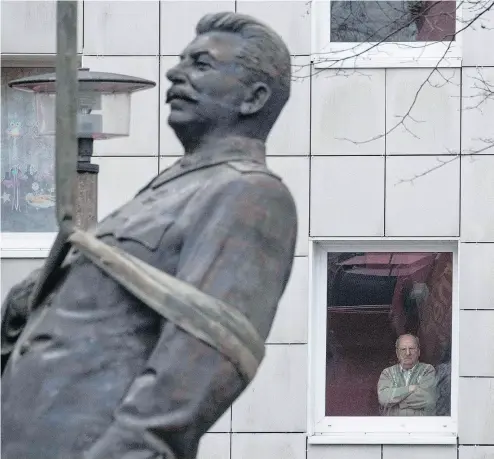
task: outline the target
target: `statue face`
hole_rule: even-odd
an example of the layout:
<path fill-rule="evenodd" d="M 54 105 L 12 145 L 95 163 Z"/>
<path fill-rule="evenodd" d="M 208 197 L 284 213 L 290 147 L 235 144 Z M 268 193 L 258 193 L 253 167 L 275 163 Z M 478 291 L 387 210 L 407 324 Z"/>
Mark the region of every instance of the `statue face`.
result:
<path fill-rule="evenodd" d="M 238 55 L 245 41 L 239 35 L 221 32 L 212 32 L 197 36 L 186 48 L 182 54 L 180 62 L 167 73 L 167 78 L 173 83 L 167 93 L 167 101 L 170 105 L 169 123 L 175 130 L 186 127 L 188 132 L 192 135 L 202 134 L 211 130 L 224 131 L 239 123 L 239 112 L 241 104 L 245 98 L 247 88 L 244 82 L 249 72 L 239 64 Z"/>

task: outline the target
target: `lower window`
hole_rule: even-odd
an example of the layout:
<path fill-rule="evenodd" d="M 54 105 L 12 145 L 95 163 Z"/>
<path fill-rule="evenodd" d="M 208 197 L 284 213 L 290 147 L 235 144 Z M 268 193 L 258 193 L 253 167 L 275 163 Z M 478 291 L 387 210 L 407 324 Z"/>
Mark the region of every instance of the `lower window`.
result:
<path fill-rule="evenodd" d="M 311 293 L 311 373 L 309 430 L 313 442 L 343 441 L 346 434 L 355 443 L 389 442 L 447 443 L 456 441 L 456 334 L 455 290 L 457 255 L 457 242 L 419 241 L 375 241 L 358 243 L 354 241 L 313 241 Z"/>

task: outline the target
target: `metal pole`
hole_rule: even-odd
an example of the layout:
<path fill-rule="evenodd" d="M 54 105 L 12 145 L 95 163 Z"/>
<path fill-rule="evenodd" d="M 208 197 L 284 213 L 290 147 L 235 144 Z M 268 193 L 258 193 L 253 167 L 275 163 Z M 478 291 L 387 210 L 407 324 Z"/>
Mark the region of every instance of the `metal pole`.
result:
<path fill-rule="evenodd" d="M 89 138 L 78 138 L 78 144 L 77 183 L 77 192 L 75 222 L 77 227 L 86 230 L 97 222 L 97 175 L 99 171 L 99 165 L 90 163 L 93 151 L 93 139 Z"/>
<path fill-rule="evenodd" d="M 71 222 L 74 215 L 74 205 L 76 201 L 76 182 L 77 150 L 78 146 L 77 139 L 78 72 L 77 49 L 77 1 L 67 0 L 57 0 L 57 47 L 56 70 L 56 159 L 55 163 L 57 204 L 57 218 L 61 229 L 65 222 Z"/>
<path fill-rule="evenodd" d="M 55 171 L 56 193 L 56 212 L 59 225 L 59 232 L 47 258 L 31 296 L 30 308 L 34 309 L 39 305 L 56 284 L 60 275 L 60 267 L 70 248 L 68 239 L 74 224 L 73 220 L 75 207 L 77 180 L 76 172 L 77 168 L 77 115 L 78 91 L 77 32 L 77 1 L 69 0 L 57 0 L 57 47 L 56 70 L 56 126 Z"/>
<path fill-rule="evenodd" d="M 57 84 L 56 109 L 56 175 L 57 197 L 57 215 L 61 229 L 65 222 L 74 220 L 75 225 L 82 229 L 87 229 L 97 221 L 97 174 L 99 170 L 98 165 L 91 164 L 90 160 L 93 152 L 93 138 L 77 138 L 78 81 L 77 76 L 78 71 L 77 52 L 77 1 L 57 0 L 57 61 L 56 76 Z"/>

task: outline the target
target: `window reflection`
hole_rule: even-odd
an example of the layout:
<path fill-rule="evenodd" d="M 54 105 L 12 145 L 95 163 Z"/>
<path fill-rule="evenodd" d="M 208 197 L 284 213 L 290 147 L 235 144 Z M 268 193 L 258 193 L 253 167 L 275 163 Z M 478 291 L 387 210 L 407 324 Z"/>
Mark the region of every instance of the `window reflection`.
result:
<path fill-rule="evenodd" d="M 326 416 L 374 416 L 385 415 L 412 416 L 450 416 L 451 343 L 452 285 L 452 253 L 386 253 L 328 253 L 326 411 Z M 415 394 L 408 403 L 394 400 L 386 402 L 384 393 L 378 397 L 378 384 L 385 368 L 390 373 L 387 384 L 396 399 L 401 386 L 403 395 L 413 386 L 425 384 L 426 388 L 411 388 Z M 397 342 L 398 337 L 406 334 L 415 335 L 419 340 L 403 338 Z M 409 365 L 412 357 L 412 372 L 406 372 Z M 403 358 L 400 365 L 400 354 L 404 352 Z"/>
<path fill-rule="evenodd" d="M 349 0 L 345 1 L 331 1 L 331 42 L 416 42 L 439 41 L 454 41 L 455 37 L 456 11 L 456 1 L 406 1 L 400 0 L 382 1 Z"/>
<path fill-rule="evenodd" d="M 2 82 L 1 105 L 1 148 L 1 232 L 55 232 L 57 227 L 55 216 L 54 150 L 54 137 L 40 137 L 38 130 L 35 99 L 33 94 L 11 89 L 7 85 L 9 81 L 30 75 L 53 72 L 54 68 L 16 68 L 2 67 L 1 72 Z"/>

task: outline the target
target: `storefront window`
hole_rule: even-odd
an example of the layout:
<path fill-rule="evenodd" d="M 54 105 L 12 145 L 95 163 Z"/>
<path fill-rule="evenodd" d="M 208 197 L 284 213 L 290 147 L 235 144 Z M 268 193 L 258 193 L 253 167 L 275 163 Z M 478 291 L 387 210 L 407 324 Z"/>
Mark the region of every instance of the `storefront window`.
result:
<path fill-rule="evenodd" d="M 11 80 L 31 75 L 54 72 L 54 68 L 30 68 L 2 67 L 1 72 L 2 83 L 1 106 L 2 125 L 1 140 L 1 229 L 3 233 L 45 233 L 57 231 L 55 212 L 54 151 L 54 138 L 39 136 L 38 131 L 35 99 L 32 94 L 10 89 L 6 84 Z"/>

